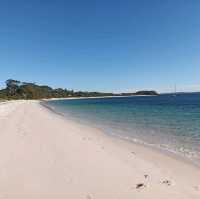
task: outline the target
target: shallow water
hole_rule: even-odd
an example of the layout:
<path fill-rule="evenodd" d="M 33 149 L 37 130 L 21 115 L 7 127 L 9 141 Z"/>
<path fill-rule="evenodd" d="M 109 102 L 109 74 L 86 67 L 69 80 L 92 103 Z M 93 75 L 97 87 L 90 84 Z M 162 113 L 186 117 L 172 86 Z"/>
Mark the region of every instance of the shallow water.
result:
<path fill-rule="evenodd" d="M 107 98 L 101 98 L 70 100 L 62 100 L 48 101 L 47 103 L 57 111 L 62 113 L 66 116 L 102 129 L 105 133 L 132 141 L 141 143 L 166 150 L 186 157 L 197 163 L 200 163 L 200 94 L 194 93 L 196 94 L 179 94 L 175 97 L 169 94 L 157 96 L 143 97 L 139 97 Z"/>

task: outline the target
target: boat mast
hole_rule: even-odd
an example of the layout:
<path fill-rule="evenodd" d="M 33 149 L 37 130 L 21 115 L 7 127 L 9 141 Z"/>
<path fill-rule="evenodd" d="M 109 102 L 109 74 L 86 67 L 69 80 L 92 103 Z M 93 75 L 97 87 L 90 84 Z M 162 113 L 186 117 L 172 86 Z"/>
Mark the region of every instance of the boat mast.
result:
<path fill-rule="evenodd" d="M 178 95 L 177 94 L 177 87 L 175 83 L 174 90 L 174 96 Z"/>

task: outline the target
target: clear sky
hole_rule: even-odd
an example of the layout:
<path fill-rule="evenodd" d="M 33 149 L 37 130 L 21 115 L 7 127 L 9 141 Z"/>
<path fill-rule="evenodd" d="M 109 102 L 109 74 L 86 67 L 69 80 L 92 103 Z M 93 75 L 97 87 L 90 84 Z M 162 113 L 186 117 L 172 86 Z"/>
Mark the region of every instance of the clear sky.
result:
<path fill-rule="evenodd" d="M 5 0 L 7 1 L 0 0 L 0 86 L 6 79 L 11 78 L 26 81 L 36 82 L 40 84 L 47 84 L 53 87 L 63 87 L 84 90 L 113 91 L 129 91 L 143 89 L 155 89 L 161 91 L 168 91 L 173 90 L 174 84 L 177 84 L 178 90 L 200 90 L 200 0 L 31 0 Z"/>

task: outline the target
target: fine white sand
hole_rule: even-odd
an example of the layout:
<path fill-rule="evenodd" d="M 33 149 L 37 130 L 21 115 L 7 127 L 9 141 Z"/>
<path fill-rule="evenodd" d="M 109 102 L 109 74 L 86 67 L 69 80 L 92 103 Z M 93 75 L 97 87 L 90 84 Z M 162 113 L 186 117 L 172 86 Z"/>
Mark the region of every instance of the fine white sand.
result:
<path fill-rule="evenodd" d="M 108 136 L 96 129 L 66 119 L 50 111 L 41 105 L 36 101 L 14 101 L 0 104 L 0 199 L 144 199 L 200 199 L 200 169 L 190 164 L 145 147 L 127 142 L 114 138 Z"/>

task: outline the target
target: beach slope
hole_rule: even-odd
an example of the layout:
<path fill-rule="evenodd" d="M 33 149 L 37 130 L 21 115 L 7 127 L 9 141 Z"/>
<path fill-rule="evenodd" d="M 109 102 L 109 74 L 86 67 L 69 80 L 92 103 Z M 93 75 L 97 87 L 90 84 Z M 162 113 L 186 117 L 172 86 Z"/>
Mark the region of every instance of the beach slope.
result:
<path fill-rule="evenodd" d="M 158 198 L 167 199 L 200 199 L 200 169 L 186 162 L 142 146 L 126 142 L 106 135 L 97 129 L 74 122 L 54 113 L 41 105 L 38 101 L 14 101 L 0 104 L 0 199 L 75 199 L 154 199 Z"/>

